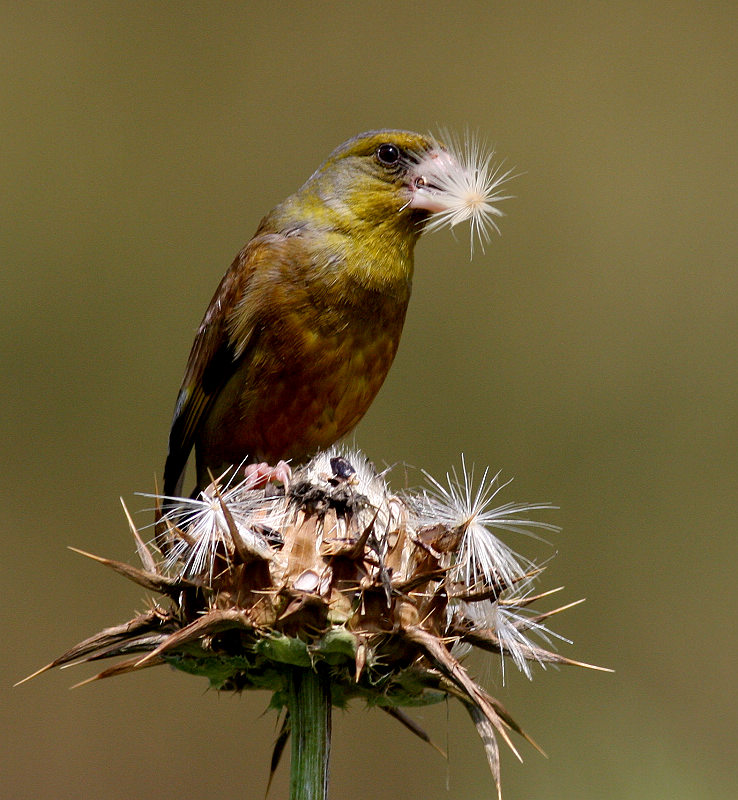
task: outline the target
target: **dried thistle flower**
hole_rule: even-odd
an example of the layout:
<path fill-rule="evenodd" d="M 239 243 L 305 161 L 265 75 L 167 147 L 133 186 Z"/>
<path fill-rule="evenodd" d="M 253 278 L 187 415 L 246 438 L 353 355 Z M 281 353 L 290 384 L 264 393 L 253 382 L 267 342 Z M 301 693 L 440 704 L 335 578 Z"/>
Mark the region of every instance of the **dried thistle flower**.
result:
<path fill-rule="evenodd" d="M 531 635 L 552 636 L 543 623 L 567 606 L 544 612 L 531 611 L 535 603 L 552 593 L 533 594 L 532 586 L 542 569 L 519 556 L 492 531 L 531 533 L 555 527 L 525 517 L 530 512 L 552 508 L 548 503 L 491 505 L 505 485 L 485 472 L 478 487 L 462 462 L 462 479 L 453 470 L 445 486 L 429 476 L 425 491 L 395 495 L 361 453 L 335 449 L 320 454 L 295 474 L 284 492 L 218 479 L 195 500 L 180 499 L 163 515 L 164 537 L 146 544 L 128 516 L 143 569 L 91 556 L 164 598 L 124 625 L 109 628 L 77 645 L 43 669 L 116 656 L 128 657 L 89 680 L 109 677 L 164 663 L 206 678 L 218 690 L 266 689 L 273 693 L 272 706 L 290 709 L 274 750 L 272 774 L 292 727 L 295 737 L 307 727 L 294 717 L 304 712 L 294 701 L 295 681 L 317 674 L 329 707 L 358 697 L 385 710 L 426 741 L 430 739 L 401 709 L 456 697 L 467 709 L 483 742 L 497 790 L 500 796 L 499 737 L 518 755 L 510 735 L 512 731 L 533 743 L 502 705 L 468 675 L 458 654 L 473 647 L 507 657 L 530 678 L 530 663 L 581 664 L 536 644 Z M 293 758 L 302 757 L 302 745 L 293 751 Z"/>

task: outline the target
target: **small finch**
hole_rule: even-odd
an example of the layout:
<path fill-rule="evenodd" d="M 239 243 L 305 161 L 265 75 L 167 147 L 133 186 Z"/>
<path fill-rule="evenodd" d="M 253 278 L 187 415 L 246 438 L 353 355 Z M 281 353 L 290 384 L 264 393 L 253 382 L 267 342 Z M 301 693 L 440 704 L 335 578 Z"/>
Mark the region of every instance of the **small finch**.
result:
<path fill-rule="evenodd" d="M 473 140 L 463 153 L 455 140 L 449 148 L 432 137 L 406 131 L 382 130 L 361 134 L 340 145 L 302 187 L 263 218 L 252 240 L 241 250 L 220 283 L 197 332 L 175 408 L 164 474 L 164 495 L 181 496 L 186 464 L 195 446 L 198 492 L 231 465 L 288 460 L 298 463 L 347 434 L 362 418 L 384 381 L 396 353 L 411 292 L 414 245 L 430 219 L 432 228 L 471 219 L 472 233 L 483 245 L 501 212 L 492 204 L 507 197 L 496 190 L 509 178 Z"/>

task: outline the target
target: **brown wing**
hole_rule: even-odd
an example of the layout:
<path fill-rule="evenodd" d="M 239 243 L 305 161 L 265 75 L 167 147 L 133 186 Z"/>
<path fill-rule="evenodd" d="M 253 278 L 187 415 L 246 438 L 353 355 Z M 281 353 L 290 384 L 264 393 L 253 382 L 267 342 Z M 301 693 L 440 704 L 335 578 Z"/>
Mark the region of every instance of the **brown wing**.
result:
<path fill-rule="evenodd" d="M 247 347 L 252 326 L 247 323 L 234 332 L 229 318 L 235 308 L 239 307 L 246 296 L 259 259 L 253 257 L 257 251 L 256 240 L 252 240 L 238 255 L 220 283 L 198 330 L 189 358 L 175 408 L 169 439 L 169 450 L 164 469 L 164 495 L 180 497 L 187 463 L 199 427 L 219 392 L 234 372 Z"/>

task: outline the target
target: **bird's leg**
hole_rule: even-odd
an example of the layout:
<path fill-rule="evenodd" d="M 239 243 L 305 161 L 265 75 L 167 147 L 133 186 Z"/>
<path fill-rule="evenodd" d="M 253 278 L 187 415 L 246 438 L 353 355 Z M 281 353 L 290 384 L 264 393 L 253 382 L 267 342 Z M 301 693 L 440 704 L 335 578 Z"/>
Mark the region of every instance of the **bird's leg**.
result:
<path fill-rule="evenodd" d="M 292 472 L 288 463 L 281 459 L 275 466 L 271 466 L 265 462 L 250 464 L 245 467 L 244 472 L 248 488 L 263 488 L 269 483 L 281 482 L 285 487 L 288 486 L 292 476 Z"/>

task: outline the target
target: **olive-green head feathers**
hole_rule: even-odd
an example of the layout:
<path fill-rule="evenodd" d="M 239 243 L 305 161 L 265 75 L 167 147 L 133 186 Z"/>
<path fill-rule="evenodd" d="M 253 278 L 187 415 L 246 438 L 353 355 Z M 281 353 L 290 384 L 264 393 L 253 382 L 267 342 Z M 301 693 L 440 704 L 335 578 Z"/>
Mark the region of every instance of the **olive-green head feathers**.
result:
<path fill-rule="evenodd" d="M 411 206 L 416 177 L 414 165 L 440 145 L 429 137 L 406 131 L 379 130 L 358 135 L 339 146 L 313 174 L 299 190 L 274 209 L 263 224 L 276 231 L 287 229 L 297 217 L 306 220 L 318 229 L 327 229 L 355 236 L 381 236 L 387 244 L 399 237 L 407 240 L 406 244 L 412 247 L 422 231 L 422 225 L 430 212 L 420 206 Z"/>

